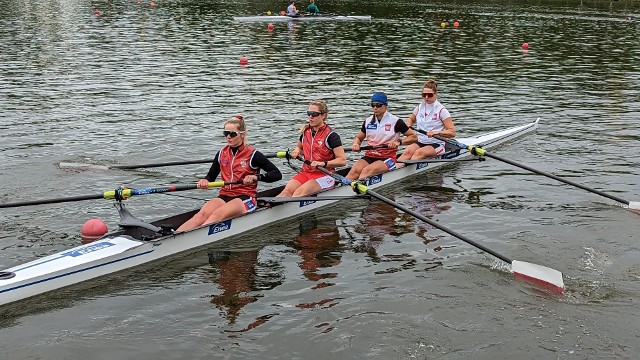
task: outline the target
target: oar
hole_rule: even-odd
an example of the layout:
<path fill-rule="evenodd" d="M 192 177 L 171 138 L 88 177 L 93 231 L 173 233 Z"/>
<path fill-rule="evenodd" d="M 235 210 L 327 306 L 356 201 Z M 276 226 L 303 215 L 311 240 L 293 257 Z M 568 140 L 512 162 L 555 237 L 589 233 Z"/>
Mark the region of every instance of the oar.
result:
<path fill-rule="evenodd" d="M 459 142 L 456 140 L 443 137 L 438 135 L 434 135 L 434 138 L 444 141 L 461 149 L 468 149 L 473 155 L 489 157 L 535 173 L 579 188 L 585 190 L 618 202 L 627 205 L 629 209 L 636 210 L 640 210 L 640 202 L 636 201 L 629 201 L 621 198 L 583 185 L 540 170 L 535 169 L 523 164 L 489 153 L 480 147 L 472 146 L 468 146 Z"/>
<path fill-rule="evenodd" d="M 123 170 L 143 168 L 149 168 L 173 166 L 208 163 L 212 163 L 214 159 L 209 157 L 208 159 L 190 160 L 185 160 L 153 163 L 133 165 L 99 165 L 86 163 L 64 162 L 59 163 L 59 168 L 69 168 L 89 170 L 102 170 L 104 171 L 112 169 L 118 169 Z M 289 151 L 280 151 L 264 155 L 268 158 L 286 158 Z M 377 146 L 367 146 L 361 147 L 361 151 L 379 148 L 385 148 L 387 145 L 379 145 Z M 349 152 L 353 151 L 349 147 L 344 151 Z"/>
<path fill-rule="evenodd" d="M 340 200 L 359 199 L 368 200 L 371 198 L 367 196 L 357 195 L 352 196 L 315 196 L 293 197 L 263 197 L 257 198 L 257 201 L 261 201 L 267 203 L 276 204 L 280 203 L 297 202 L 309 202 L 335 200 Z"/>
<path fill-rule="evenodd" d="M 315 167 L 319 170 L 346 185 L 350 186 L 359 194 L 369 195 L 388 204 L 453 236 L 510 264 L 515 277 L 522 279 L 560 294 L 564 292 L 564 286 L 562 273 L 554 269 L 540 265 L 511 259 L 492 250 L 487 247 L 468 238 L 407 208 L 371 190 L 364 184 L 357 182 L 353 182 L 346 178 L 336 173 L 332 173 L 321 167 Z"/>
<path fill-rule="evenodd" d="M 8 208 L 35 205 L 58 203 L 71 202 L 98 199 L 110 199 L 125 200 L 131 196 L 182 191 L 198 189 L 197 184 L 190 184 L 188 185 L 173 185 L 162 187 L 139 189 L 131 189 L 125 188 L 107 191 L 99 194 L 87 195 L 82 195 L 67 197 L 19 202 L 0 204 L 0 208 Z M 208 183 L 208 188 L 222 187 L 227 185 L 238 184 L 242 182 L 241 180 L 230 182 L 225 182 L 221 181 Z"/>

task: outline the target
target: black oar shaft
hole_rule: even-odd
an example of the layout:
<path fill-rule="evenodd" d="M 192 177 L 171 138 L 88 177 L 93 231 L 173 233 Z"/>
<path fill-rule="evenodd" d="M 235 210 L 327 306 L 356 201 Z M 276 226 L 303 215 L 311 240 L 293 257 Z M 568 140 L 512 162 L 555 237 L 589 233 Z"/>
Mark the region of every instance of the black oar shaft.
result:
<path fill-rule="evenodd" d="M 485 246 L 470 239 L 463 235 L 458 233 L 423 216 L 418 213 L 387 198 L 369 189 L 365 186 L 366 190 L 364 194 L 369 195 L 394 207 L 412 216 L 429 224 L 434 227 L 439 229 L 471 245 L 492 255 L 510 264 L 513 263 L 511 259 L 490 249 Z M 351 181 L 340 175 L 335 173 L 333 173 L 322 167 L 318 166 L 317 169 L 346 185 L 351 185 Z M 305 163 L 310 164 L 310 162 L 305 159 Z"/>
<path fill-rule="evenodd" d="M 377 193 L 367 189 L 366 194 L 367 194 L 396 208 L 418 219 L 427 223 L 432 226 L 441 230 L 463 241 L 500 259 L 510 264 L 513 263 L 511 259 L 471 239 L 428 218 L 412 210 L 389 199 Z"/>
<path fill-rule="evenodd" d="M 483 149 L 472 146 L 468 146 L 459 142 L 454 139 L 449 139 L 435 134 L 434 137 L 462 149 L 467 149 L 475 155 L 477 150 L 479 156 L 484 156 L 498 160 L 509 164 L 529 171 L 555 180 L 587 191 L 630 206 L 631 204 L 629 201 L 613 195 L 591 188 L 572 181 L 525 165 L 502 157 L 497 155 L 491 154 L 483 150 Z"/>
<path fill-rule="evenodd" d="M 101 194 L 97 194 L 93 195 L 84 195 L 53 199 L 49 199 L 37 200 L 21 202 L 8 203 L 0 204 L 0 208 L 7 208 L 27 206 L 33 205 L 37 205 L 57 203 L 69 202 L 89 200 L 96 199 L 103 199 L 105 195 Z"/>
<path fill-rule="evenodd" d="M 524 164 L 519 163 L 502 157 L 494 154 L 485 153 L 484 156 L 498 160 L 512 165 L 553 179 L 582 189 L 599 195 L 624 204 L 629 205 L 629 201 L 613 195 L 591 188 L 561 177 L 539 170 L 530 167 Z"/>

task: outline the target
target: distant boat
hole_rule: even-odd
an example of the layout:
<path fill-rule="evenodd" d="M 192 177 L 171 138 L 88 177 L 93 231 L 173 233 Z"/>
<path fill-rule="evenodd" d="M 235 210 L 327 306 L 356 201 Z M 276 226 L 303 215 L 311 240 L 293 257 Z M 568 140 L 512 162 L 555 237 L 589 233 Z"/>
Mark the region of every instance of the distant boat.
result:
<path fill-rule="evenodd" d="M 366 15 L 357 16 L 351 15 L 303 15 L 299 16 L 275 15 L 258 15 L 256 16 L 236 16 L 232 19 L 236 21 L 367 21 L 371 20 L 371 15 Z"/>

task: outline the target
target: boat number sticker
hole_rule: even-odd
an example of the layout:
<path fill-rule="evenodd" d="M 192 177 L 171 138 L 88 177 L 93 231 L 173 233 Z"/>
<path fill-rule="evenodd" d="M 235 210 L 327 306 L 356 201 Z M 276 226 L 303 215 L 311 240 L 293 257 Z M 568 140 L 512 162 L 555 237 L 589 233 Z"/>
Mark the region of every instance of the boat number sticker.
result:
<path fill-rule="evenodd" d="M 216 223 L 209 226 L 209 230 L 208 235 L 212 235 L 225 231 L 229 230 L 231 226 L 232 221 L 231 219 L 223 222 Z"/>
<path fill-rule="evenodd" d="M 68 251 L 61 254 L 62 256 L 66 256 L 77 257 L 93 252 L 101 250 L 115 245 L 116 244 L 106 241 L 102 241 L 102 242 L 90 244 L 84 247 Z"/>
<path fill-rule="evenodd" d="M 424 162 L 416 164 L 416 170 L 417 170 L 427 167 L 429 163 L 427 162 Z"/>

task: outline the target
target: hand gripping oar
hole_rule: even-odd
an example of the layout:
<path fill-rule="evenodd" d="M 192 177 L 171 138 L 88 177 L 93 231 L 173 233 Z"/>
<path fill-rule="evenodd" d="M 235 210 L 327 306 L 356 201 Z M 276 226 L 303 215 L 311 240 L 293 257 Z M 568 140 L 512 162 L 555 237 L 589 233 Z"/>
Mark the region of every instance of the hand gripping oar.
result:
<path fill-rule="evenodd" d="M 185 160 L 165 162 L 130 165 L 100 165 L 85 163 L 63 162 L 59 163 L 59 168 L 69 168 L 87 170 L 102 170 L 104 171 L 112 169 L 128 170 L 131 169 L 147 168 L 166 167 L 170 166 L 187 165 L 207 163 L 211 163 L 215 160 L 212 157 L 207 159 L 191 160 Z M 268 158 L 286 158 L 289 151 L 280 151 L 264 155 Z M 362 151 L 379 148 L 386 148 L 386 145 L 378 145 L 376 146 L 364 146 L 359 149 Z M 351 152 L 351 149 L 345 149 L 346 152 Z"/>
<path fill-rule="evenodd" d="M 506 262 L 511 264 L 511 269 L 515 277 L 545 288 L 549 289 L 556 293 L 563 294 L 564 288 L 562 273 L 554 269 L 536 264 L 510 259 L 492 250 L 485 246 L 415 212 L 377 193 L 372 191 L 364 184 L 357 182 L 353 182 L 346 178 L 336 173 L 332 173 L 321 167 L 315 167 L 319 170 L 344 184 L 352 187 L 356 193 L 361 194 L 368 195 L 386 203 L 455 237 Z"/>
<path fill-rule="evenodd" d="M 106 191 L 99 194 L 89 195 L 85 195 L 48 199 L 19 202 L 0 204 L 0 208 L 7 208 L 56 203 L 71 202 L 98 199 L 106 199 L 125 200 L 131 196 L 180 191 L 198 189 L 197 184 L 191 184 L 187 185 L 173 185 L 162 187 L 138 189 L 121 188 L 116 190 Z M 208 188 L 222 187 L 227 185 L 238 184 L 242 182 L 241 180 L 230 182 L 225 182 L 221 181 L 215 182 L 209 182 Z"/>
<path fill-rule="evenodd" d="M 621 203 L 627 205 L 629 209 L 636 210 L 640 210 L 640 202 L 630 201 L 621 198 L 577 183 L 543 171 L 532 168 L 528 166 L 487 152 L 482 148 L 474 146 L 468 146 L 459 142 L 456 140 L 443 137 L 438 135 L 434 135 L 435 138 L 448 143 L 461 149 L 468 149 L 473 155 L 484 156 L 498 160 L 512 165 L 532 172 L 582 189 L 596 194 Z"/>

